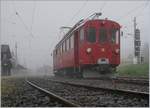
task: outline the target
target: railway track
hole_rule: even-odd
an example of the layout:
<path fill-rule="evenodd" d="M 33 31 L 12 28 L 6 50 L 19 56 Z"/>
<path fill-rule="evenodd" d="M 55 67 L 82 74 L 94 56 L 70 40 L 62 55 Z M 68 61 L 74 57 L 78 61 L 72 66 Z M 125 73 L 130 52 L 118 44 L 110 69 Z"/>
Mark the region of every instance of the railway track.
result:
<path fill-rule="evenodd" d="M 122 83 L 128 83 L 139 84 L 143 85 L 141 84 L 148 85 L 149 85 L 149 79 L 147 78 L 143 78 L 129 77 L 107 77 L 103 78 L 83 78 L 86 80 L 107 80 L 114 81 Z"/>
<path fill-rule="evenodd" d="M 27 80 L 26 81 L 28 84 L 42 93 L 43 93 L 54 100 L 61 103 L 63 105 L 61 106 L 72 107 L 78 107 L 80 106 L 75 104 L 71 102 L 70 102 L 67 100 L 51 92 L 46 90 L 47 89 L 44 89 L 33 83 Z"/>
<path fill-rule="evenodd" d="M 142 78 L 137 77 L 139 78 L 135 77 L 117 77 L 112 79 L 123 82 L 131 83 L 140 84 L 144 84 L 149 85 L 149 79 L 148 78 L 140 77 Z"/>
<path fill-rule="evenodd" d="M 149 94 L 146 92 L 137 92 L 128 90 L 124 90 L 105 88 L 95 87 L 88 85 L 77 84 L 66 81 L 60 81 L 51 79 L 45 80 L 47 79 L 41 80 L 43 79 L 31 79 L 36 85 L 36 83 L 43 88 L 47 89 L 48 91 L 52 91 L 58 95 L 70 101 L 71 102 L 75 103 L 76 106 L 141 106 L 148 106 L 149 98 Z"/>
<path fill-rule="evenodd" d="M 140 92 L 147 92 L 148 94 L 149 90 L 149 82 L 148 80 L 144 80 L 143 82 L 143 80 L 131 79 L 131 80 L 127 78 L 107 78 L 109 77 L 105 78 L 100 78 L 102 79 L 98 78 L 99 79 L 95 78 L 88 78 L 82 79 L 72 78 L 52 77 L 50 78 L 46 78 L 48 79 L 57 80 L 55 81 L 60 81 L 69 82 L 75 84 L 90 85 L 94 86 L 95 87 L 106 88 L 115 89 L 119 89 L 131 91 Z"/>
<path fill-rule="evenodd" d="M 67 82 L 52 80 L 51 81 L 64 84 L 75 86 L 80 87 L 84 87 L 88 89 L 99 90 L 103 90 L 107 91 L 121 94 L 130 95 L 136 96 L 143 97 L 148 99 L 149 97 L 149 93 L 145 92 L 139 92 L 128 90 L 115 89 L 109 88 L 96 87 L 88 85 L 80 84 L 71 83 L 67 81 Z"/>

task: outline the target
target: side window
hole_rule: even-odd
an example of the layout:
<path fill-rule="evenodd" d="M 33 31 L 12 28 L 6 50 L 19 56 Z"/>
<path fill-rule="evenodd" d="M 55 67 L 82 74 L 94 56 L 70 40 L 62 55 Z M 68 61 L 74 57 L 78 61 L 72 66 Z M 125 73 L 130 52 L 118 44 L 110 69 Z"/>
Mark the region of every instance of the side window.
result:
<path fill-rule="evenodd" d="M 61 44 L 60 47 L 60 56 L 62 52 Z"/>
<path fill-rule="evenodd" d="M 71 47 L 71 37 L 69 37 L 69 50 Z"/>
<path fill-rule="evenodd" d="M 58 53 L 56 48 L 56 52 L 55 50 L 57 56 Z"/>
<path fill-rule="evenodd" d="M 71 39 L 71 48 L 74 48 L 74 35 L 72 35 L 70 39 Z"/>
<path fill-rule="evenodd" d="M 57 48 L 57 55 L 59 55 L 59 48 Z"/>
<path fill-rule="evenodd" d="M 67 51 L 67 41 L 65 39 L 64 43 L 65 41 L 65 51 Z"/>
<path fill-rule="evenodd" d="M 60 52 L 60 56 L 61 54 L 61 44 L 59 48 Z"/>
<path fill-rule="evenodd" d="M 63 43 L 63 52 L 65 52 L 65 40 Z"/>
<path fill-rule="evenodd" d="M 61 48 L 60 47 L 62 46 L 59 46 L 59 55 L 61 55 Z"/>
<path fill-rule="evenodd" d="M 95 28 L 89 28 L 87 32 L 87 41 L 92 43 L 96 42 L 96 32 Z"/>
<path fill-rule="evenodd" d="M 59 53 L 58 49 L 58 47 L 56 52 L 58 56 Z"/>
<path fill-rule="evenodd" d="M 61 46 L 59 46 L 59 55 L 61 55 Z"/>
<path fill-rule="evenodd" d="M 80 31 L 80 39 L 81 41 L 84 40 L 84 31 L 83 27 Z"/>
<path fill-rule="evenodd" d="M 63 44 L 61 44 L 61 55 L 63 52 Z"/>
<path fill-rule="evenodd" d="M 69 37 L 67 40 L 67 52 L 69 49 Z"/>
<path fill-rule="evenodd" d="M 65 40 L 66 46 L 66 52 L 67 50 L 67 40 Z"/>
<path fill-rule="evenodd" d="M 99 42 L 101 43 L 105 43 L 103 42 L 107 41 L 107 30 L 104 28 L 100 28 L 99 33 Z"/>
<path fill-rule="evenodd" d="M 63 47 L 64 44 L 62 42 L 62 54 L 64 52 Z"/>

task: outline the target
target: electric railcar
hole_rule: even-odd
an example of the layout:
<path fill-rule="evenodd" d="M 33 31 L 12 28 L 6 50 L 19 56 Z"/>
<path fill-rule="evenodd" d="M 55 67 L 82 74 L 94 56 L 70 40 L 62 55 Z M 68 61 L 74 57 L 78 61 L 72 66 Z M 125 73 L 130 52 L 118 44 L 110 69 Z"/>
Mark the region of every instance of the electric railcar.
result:
<path fill-rule="evenodd" d="M 111 73 L 120 63 L 120 30 L 121 26 L 116 22 L 111 20 L 105 19 L 98 19 L 94 17 L 97 17 L 98 13 L 96 13 L 92 19 L 82 20 L 78 22 L 75 26 L 68 31 L 68 32 L 56 46 L 53 52 L 53 56 L 54 74 L 57 76 L 70 76 L 83 77 L 83 74 L 96 72 L 99 74 L 104 74 Z"/>

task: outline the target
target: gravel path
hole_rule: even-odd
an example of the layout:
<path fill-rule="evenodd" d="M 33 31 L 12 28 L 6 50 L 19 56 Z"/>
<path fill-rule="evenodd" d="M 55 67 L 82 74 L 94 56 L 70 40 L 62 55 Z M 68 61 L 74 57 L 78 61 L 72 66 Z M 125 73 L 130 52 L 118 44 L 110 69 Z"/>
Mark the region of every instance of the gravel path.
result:
<path fill-rule="evenodd" d="M 105 91 L 93 90 L 89 90 L 85 88 L 81 87 L 80 88 L 78 87 L 56 83 L 50 81 L 49 78 L 44 77 L 42 78 L 28 78 L 32 81 L 42 87 L 52 92 L 69 100 L 74 103 L 79 104 L 81 106 L 97 106 L 102 107 L 100 106 L 117 107 L 133 107 L 131 106 L 138 107 L 147 106 L 147 108 L 149 104 L 149 100 L 137 97 L 131 97 L 126 95 L 121 95 L 114 93 L 110 93 Z"/>

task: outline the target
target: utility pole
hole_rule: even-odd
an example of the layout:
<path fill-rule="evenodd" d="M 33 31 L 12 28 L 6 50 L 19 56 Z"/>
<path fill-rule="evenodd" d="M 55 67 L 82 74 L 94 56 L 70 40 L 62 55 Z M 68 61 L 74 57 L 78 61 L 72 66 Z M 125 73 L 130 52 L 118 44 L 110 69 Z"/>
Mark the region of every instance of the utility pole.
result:
<path fill-rule="evenodd" d="M 135 16 L 133 21 L 134 23 L 134 53 L 133 60 L 133 64 L 137 64 L 137 59 L 135 55 L 135 36 L 136 24 L 136 18 Z"/>
<path fill-rule="evenodd" d="M 26 69 L 27 66 L 25 57 L 23 58 L 24 60 L 24 66 Z"/>
<path fill-rule="evenodd" d="M 17 48 L 17 42 L 15 42 L 15 55 L 16 63 L 16 67 L 18 65 L 18 61 Z"/>
<path fill-rule="evenodd" d="M 136 17 L 134 17 L 134 61 L 133 59 L 135 65 L 136 64 L 140 64 L 140 60 L 141 62 L 140 57 L 140 48 L 141 44 L 140 37 L 140 31 L 141 30 L 137 29 L 136 25 L 137 25 L 136 21 Z"/>

